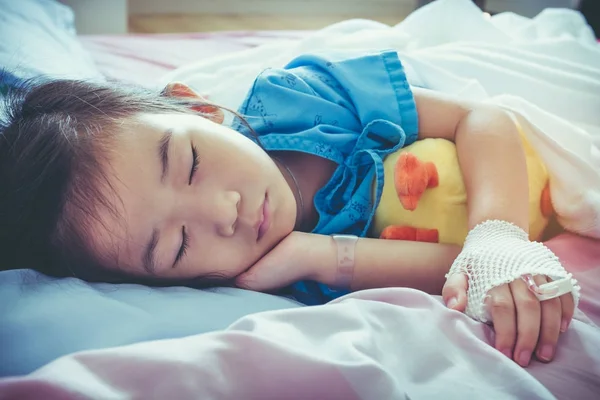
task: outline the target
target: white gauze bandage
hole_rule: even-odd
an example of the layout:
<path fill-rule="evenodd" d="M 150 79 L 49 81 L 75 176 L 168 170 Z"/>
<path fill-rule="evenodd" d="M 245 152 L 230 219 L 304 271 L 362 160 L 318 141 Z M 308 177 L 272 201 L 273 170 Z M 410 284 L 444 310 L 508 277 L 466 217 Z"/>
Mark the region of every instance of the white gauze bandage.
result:
<path fill-rule="evenodd" d="M 530 241 L 526 232 L 514 224 L 505 221 L 489 220 L 478 225 L 468 233 L 462 251 L 455 261 L 446 277 L 459 273 L 465 273 L 468 278 L 468 285 L 466 314 L 475 319 L 486 323 L 492 320 L 486 305 L 486 297 L 491 289 L 513 281 L 527 275 L 535 276 L 542 275 L 551 278 L 554 282 L 542 285 L 538 288 L 543 289 L 547 285 L 560 285 L 564 288 L 566 283 L 573 296 L 576 307 L 580 296 L 580 288 L 576 280 L 564 268 L 554 253 L 542 243 Z"/>

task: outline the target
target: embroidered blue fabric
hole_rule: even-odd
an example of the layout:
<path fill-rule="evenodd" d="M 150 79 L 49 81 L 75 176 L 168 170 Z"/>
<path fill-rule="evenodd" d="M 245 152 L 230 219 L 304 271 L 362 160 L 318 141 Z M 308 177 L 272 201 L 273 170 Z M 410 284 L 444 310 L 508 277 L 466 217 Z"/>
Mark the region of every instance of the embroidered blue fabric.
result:
<path fill-rule="evenodd" d="M 267 69 L 258 76 L 239 110 L 258 137 L 266 151 L 300 151 L 333 160 L 338 166 L 330 180 L 315 196 L 314 203 L 320 219 L 312 232 L 322 234 L 352 234 L 362 237 L 366 236 L 381 195 L 383 186 L 383 161 L 386 155 L 415 141 L 418 133 L 418 118 L 415 102 L 403 67 L 396 51 L 382 51 L 377 53 L 357 55 L 341 52 L 302 55 L 281 69 Z M 302 280 L 285 291 L 306 305 L 322 304 L 347 293 L 316 282 Z M 236 119 L 233 128 L 253 139 L 249 129 Z"/>

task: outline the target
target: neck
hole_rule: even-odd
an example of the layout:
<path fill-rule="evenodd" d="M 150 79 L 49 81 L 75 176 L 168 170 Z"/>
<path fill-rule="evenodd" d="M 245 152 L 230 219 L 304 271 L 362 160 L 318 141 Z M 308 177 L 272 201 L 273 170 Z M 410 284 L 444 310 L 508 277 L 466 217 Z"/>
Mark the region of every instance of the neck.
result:
<path fill-rule="evenodd" d="M 300 186 L 298 181 L 292 170 L 280 158 L 272 157 L 281 172 L 290 188 L 291 189 L 295 199 L 297 208 L 296 220 L 294 230 L 301 230 L 304 220 L 304 215 L 305 211 L 303 198 Z"/>

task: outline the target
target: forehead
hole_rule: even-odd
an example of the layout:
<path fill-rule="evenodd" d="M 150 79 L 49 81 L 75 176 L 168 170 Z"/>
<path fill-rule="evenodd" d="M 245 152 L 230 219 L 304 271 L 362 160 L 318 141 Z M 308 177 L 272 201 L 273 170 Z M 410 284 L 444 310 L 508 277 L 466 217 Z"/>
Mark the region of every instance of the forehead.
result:
<path fill-rule="evenodd" d="M 101 187 L 105 202 L 93 208 L 94 215 L 88 220 L 89 245 L 97 257 L 105 264 L 116 267 L 132 267 L 141 264 L 135 257 L 139 252 L 149 228 L 148 215 L 152 215 L 152 193 L 157 190 L 159 172 L 158 153 L 158 144 L 172 117 L 168 115 L 157 117 L 142 114 L 123 122 L 117 128 L 111 144 L 109 153 L 100 162 L 100 167 L 106 180 L 103 188 Z"/>

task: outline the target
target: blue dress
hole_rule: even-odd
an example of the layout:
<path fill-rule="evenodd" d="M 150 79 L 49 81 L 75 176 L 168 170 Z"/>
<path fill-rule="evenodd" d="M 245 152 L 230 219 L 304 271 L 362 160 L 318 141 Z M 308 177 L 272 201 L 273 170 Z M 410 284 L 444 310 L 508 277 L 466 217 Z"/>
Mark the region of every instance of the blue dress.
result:
<path fill-rule="evenodd" d="M 267 69 L 257 77 L 239 111 L 258 136 L 261 144 L 267 151 L 296 151 L 312 154 L 334 161 L 338 166 L 330 180 L 314 197 L 314 203 L 320 219 L 312 232 L 322 234 L 351 234 L 364 237 L 367 233 L 381 196 L 384 181 L 383 160 L 388 154 L 417 140 L 418 124 L 416 105 L 401 62 L 395 51 L 383 51 L 378 53 L 357 55 L 342 53 L 312 54 L 300 56 L 281 69 Z M 293 285 L 286 292 L 305 304 L 321 304 L 347 293 L 316 282 L 304 281 Z M 249 130 L 237 119 L 233 128 L 255 140 Z M 372 190 L 374 180 L 376 184 L 375 197 Z"/>

